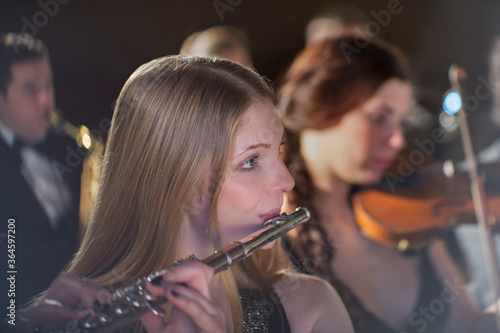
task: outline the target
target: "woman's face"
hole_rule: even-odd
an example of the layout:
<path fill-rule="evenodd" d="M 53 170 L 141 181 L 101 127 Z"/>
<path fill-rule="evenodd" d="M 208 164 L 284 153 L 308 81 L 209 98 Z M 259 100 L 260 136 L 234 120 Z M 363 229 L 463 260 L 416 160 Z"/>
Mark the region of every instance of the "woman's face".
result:
<path fill-rule="evenodd" d="M 294 181 L 281 159 L 280 152 L 280 146 L 283 141 L 283 126 L 274 111 L 274 105 L 270 102 L 253 104 L 243 115 L 236 133 L 234 153 L 227 180 L 223 187 L 220 201 L 218 205 L 218 211 L 223 244 L 234 241 L 246 236 L 263 227 L 265 220 L 280 214 L 284 193 L 292 189 L 294 185 Z"/>
<path fill-rule="evenodd" d="M 408 82 L 397 79 L 389 79 L 362 105 L 358 108 L 349 112 L 332 126 L 320 131 L 319 140 L 315 141 L 315 147 L 302 146 L 302 150 L 312 149 L 323 156 L 318 159 L 327 165 L 328 172 L 351 184 L 366 185 L 376 183 L 381 179 L 384 170 L 388 168 L 397 154 L 404 147 L 405 142 L 402 124 L 408 114 L 412 96 L 411 86 Z"/>

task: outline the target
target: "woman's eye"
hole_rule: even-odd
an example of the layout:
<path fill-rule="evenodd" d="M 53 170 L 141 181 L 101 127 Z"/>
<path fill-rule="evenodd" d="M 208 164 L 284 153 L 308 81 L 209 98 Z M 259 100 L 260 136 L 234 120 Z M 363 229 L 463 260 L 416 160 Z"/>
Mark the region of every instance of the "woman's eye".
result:
<path fill-rule="evenodd" d="M 280 156 L 284 156 L 284 146 L 286 142 L 286 138 L 285 140 L 284 138 L 280 144 L 279 149 L 279 154 Z"/>
<path fill-rule="evenodd" d="M 252 157 L 241 165 L 242 168 L 245 169 L 250 169 L 254 168 L 257 163 L 258 156 L 254 156 Z"/>
<path fill-rule="evenodd" d="M 377 125 L 381 125 L 385 123 L 386 119 L 386 116 L 382 114 L 377 114 L 379 115 L 372 115 L 370 118 L 373 123 Z"/>

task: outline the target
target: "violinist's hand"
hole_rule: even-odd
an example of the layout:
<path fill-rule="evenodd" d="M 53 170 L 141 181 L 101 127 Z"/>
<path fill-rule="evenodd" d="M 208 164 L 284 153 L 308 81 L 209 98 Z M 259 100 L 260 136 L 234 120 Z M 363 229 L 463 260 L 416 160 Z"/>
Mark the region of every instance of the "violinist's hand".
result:
<path fill-rule="evenodd" d="M 63 273 L 54 280 L 44 296 L 27 307 L 18 311 L 19 325 L 18 330 L 33 332 L 35 327 L 46 328 L 68 329 L 67 325 L 71 325 L 71 320 L 82 320 L 95 314 L 93 307 L 95 301 L 101 304 L 105 304 L 110 302 L 110 295 L 107 290 L 89 281 L 68 273 Z"/>
<path fill-rule="evenodd" d="M 163 276 L 160 285 L 155 285 L 148 283 L 147 288 L 154 296 L 163 296 L 174 305 L 168 324 L 165 324 L 162 318 L 150 313 L 149 313 L 140 318 L 144 326 L 149 333 L 177 333 L 181 332 L 212 333 L 219 333 L 226 332 L 226 319 L 223 311 L 212 303 L 212 299 L 209 289 L 209 284 L 214 274 L 213 269 L 206 265 L 190 260 L 186 260 L 179 266 L 166 272 Z"/>

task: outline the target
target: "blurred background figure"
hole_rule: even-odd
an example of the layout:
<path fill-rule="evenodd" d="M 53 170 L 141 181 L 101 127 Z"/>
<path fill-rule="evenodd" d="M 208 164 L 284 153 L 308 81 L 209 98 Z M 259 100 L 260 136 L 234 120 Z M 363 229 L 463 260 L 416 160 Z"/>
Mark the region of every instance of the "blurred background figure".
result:
<path fill-rule="evenodd" d="M 491 83 L 494 89 L 493 94 L 494 101 L 492 113 L 492 116 L 496 124 L 500 127 L 500 34 L 494 38 L 493 45 L 490 56 L 490 77 Z"/>
<path fill-rule="evenodd" d="M 46 289 L 76 251 L 79 239 L 79 211 L 82 165 L 87 152 L 84 148 L 79 147 L 74 139 L 51 127 L 51 118 L 55 105 L 52 70 L 47 49 L 41 41 L 24 34 L 9 33 L 0 37 L 0 154 L 2 161 L 0 176 L 0 218 L 2 222 L 0 232 L 0 249 L 3 254 L 0 267 L 2 271 L 0 288 L 2 292 L 1 305 L 3 309 L 15 299 L 15 303 L 18 308 L 31 297 Z M 12 256 L 8 262 L 6 253 Z"/>
<path fill-rule="evenodd" d="M 479 154 L 479 160 L 484 163 L 495 162 L 500 162 L 500 87 L 500 36 L 496 36 L 493 41 L 489 59 L 489 82 L 492 89 L 493 105 L 490 114 L 496 130 L 495 133 L 496 140 Z"/>
<path fill-rule="evenodd" d="M 345 4 L 330 5 L 316 14 L 309 22 L 306 27 L 305 34 L 306 45 L 325 39 L 338 37 L 344 35 L 353 35 L 366 36 L 364 31 L 366 23 L 370 21 L 368 17 L 361 9 Z"/>
<path fill-rule="evenodd" d="M 362 39 L 364 47 L 347 61 L 339 46 L 344 44 L 354 48 L 359 37 L 344 36 L 312 44 L 296 57 L 286 76 L 279 108 L 286 130 L 285 161 L 297 184 L 287 195 L 289 207 L 284 210 L 289 211 L 297 206 L 309 207 L 312 216 L 309 222 L 285 235 L 291 252 L 303 271 L 325 278 L 337 289 L 348 310 L 356 332 L 376 333 L 415 332 L 477 332 L 473 325 L 482 321 L 493 327 L 492 316 L 481 316 L 464 289 L 465 281 L 441 239 L 430 239 L 420 248 L 404 252 L 374 237 L 369 238 L 353 205 L 356 192 L 384 181 L 384 173 L 405 146 L 403 125 L 409 115 L 412 98 L 412 78 L 407 61 L 397 49 L 379 39 L 368 42 Z M 389 221 L 393 211 L 382 218 Z M 453 288 L 459 288 L 460 292 L 451 295 Z M 380 207 L 387 207 L 387 202 L 379 202 Z M 397 217 L 404 221 L 404 213 Z"/>
<path fill-rule="evenodd" d="M 477 306 L 482 309 L 492 304 L 494 296 L 489 283 L 487 275 L 486 265 L 491 265 L 491 263 L 487 263 L 481 245 L 481 239 L 476 224 L 462 224 L 455 229 L 455 233 L 459 241 L 468 265 L 470 274 L 470 280 L 468 284 L 468 288 Z M 486 166 L 490 165 L 498 169 L 498 164 L 500 161 L 500 56 L 500 36 L 496 36 L 493 40 L 492 46 L 489 57 L 489 83 L 491 88 L 492 98 L 492 108 L 490 113 L 496 132 L 494 135 L 497 139 L 492 142 L 488 147 L 479 152 L 478 157 L 479 170 L 481 170 L 481 165 Z M 498 192 L 499 183 L 496 179 L 491 177 L 495 175 L 490 172 L 486 172 L 485 185 L 487 196 Z M 497 257 L 500 253 L 500 238 L 498 234 L 494 233 L 496 252 Z M 492 171 L 492 167 L 485 170 Z"/>
<path fill-rule="evenodd" d="M 225 59 L 232 61 L 249 68 L 253 67 L 250 45 L 248 38 L 242 30 L 229 26 L 216 26 L 193 34 L 187 37 L 182 44 L 180 51 L 180 55 L 193 56 L 202 56 Z"/>

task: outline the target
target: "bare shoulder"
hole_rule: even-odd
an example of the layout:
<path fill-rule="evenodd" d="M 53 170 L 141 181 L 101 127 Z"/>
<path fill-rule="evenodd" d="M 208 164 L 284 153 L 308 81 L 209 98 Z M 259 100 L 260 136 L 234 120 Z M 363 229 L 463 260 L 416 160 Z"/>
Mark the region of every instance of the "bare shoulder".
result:
<path fill-rule="evenodd" d="M 278 294 L 284 308 L 293 333 L 304 332 L 313 332 L 317 333 L 326 332 L 353 332 L 353 328 L 346 310 L 339 296 L 335 290 L 330 284 L 323 280 L 315 277 L 297 273 L 287 273 L 280 281 L 275 284 L 275 290 Z"/>

